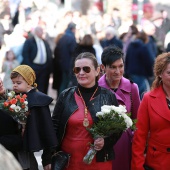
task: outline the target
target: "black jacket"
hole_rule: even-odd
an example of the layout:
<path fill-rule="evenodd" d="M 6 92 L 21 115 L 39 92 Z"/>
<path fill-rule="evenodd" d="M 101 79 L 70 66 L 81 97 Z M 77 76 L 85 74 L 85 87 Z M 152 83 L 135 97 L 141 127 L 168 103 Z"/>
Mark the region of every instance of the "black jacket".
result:
<path fill-rule="evenodd" d="M 54 147 L 57 145 L 56 135 L 55 134 L 51 117 L 50 108 L 49 110 L 49 105 L 52 101 L 53 99 L 45 94 L 39 91 L 36 91 L 36 89 L 33 89 L 27 93 L 28 105 L 29 111 L 30 109 L 30 114 L 27 119 L 26 127 L 23 138 L 24 142 L 24 149 L 31 152 L 38 151 L 42 149 Z"/>
<path fill-rule="evenodd" d="M 7 149 L 13 153 L 13 154 L 17 159 L 17 151 L 21 150 L 22 146 L 22 140 L 21 131 L 20 131 L 18 123 L 9 115 L 6 111 L 0 110 L 0 144 L 1 144 Z M 0 96 L 0 98 L 1 102 L 7 98 L 5 97 Z"/>
<path fill-rule="evenodd" d="M 55 107 L 52 119 L 56 133 L 57 137 L 58 143 L 59 144 L 57 150 L 59 150 L 61 144 L 65 134 L 65 130 L 67 125 L 68 120 L 70 117 L 78 108 L 77 104 L 74 97 L 74 92 L 75 94 L 76 87 L 72 87 L 67 89 L 61 93 Z M 101 106 L 106 105 L 113 105 L 117 106 L 118 104 L 117 100 L 114 94 L 109 91 L 109 90 L 99 87 L 100 92 L 91 102 L 90 100 L 87 106 L 89 110 L 93 120 L 93 123 L 97 121 L 96 113 L 100 111 L 101 111 Z M 103 148 L 102 150 L 97 152 L 97 162 L 101 162 L 114 159 L 114 155 L 113 146 L 117 141 L 120 136 L 110 136 L 105 139 L 105 143 Z"/>
<path fill-rule="evenodd" d="M 47 60 L 45 64 L 40 65 L 33 62 L 37 54 L 38 48 L 34 37 L 30 37 L 32 38 L 27 39 L 24 44 L 22 53 L 23 59 L 22 64 L 24 64 L 28 65 L 33 68 L 35 72 L 42 70 L 44 70 L 50 74 L 52 71 L 52 60 L 53 60 L 52 56 L 52 52 L 48 43 L 46 42 L 48 41 L 43 40 L 45 47 L 47 56 Z"/>

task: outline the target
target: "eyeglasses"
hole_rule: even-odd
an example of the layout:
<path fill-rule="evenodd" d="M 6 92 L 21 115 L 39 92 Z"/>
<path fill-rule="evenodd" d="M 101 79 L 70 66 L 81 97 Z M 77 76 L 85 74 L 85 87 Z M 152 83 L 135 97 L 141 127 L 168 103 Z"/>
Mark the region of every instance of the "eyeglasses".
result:
<path fill-rule="evenodd" d="M 82 68 L 85 73 L 90 73 L 91 69 L 89 66 L 83 66 L 85 67 L 80 68 L 82 67 L 74 67 L 73 70 L 74 73 L 77 74 L 81 71 Z"/>

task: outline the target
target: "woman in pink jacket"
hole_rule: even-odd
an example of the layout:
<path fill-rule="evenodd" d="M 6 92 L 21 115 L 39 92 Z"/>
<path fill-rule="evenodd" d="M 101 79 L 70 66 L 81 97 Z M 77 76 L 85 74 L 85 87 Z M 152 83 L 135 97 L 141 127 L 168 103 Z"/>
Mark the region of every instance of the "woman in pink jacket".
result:
<path fill-rule="evenodd" d="M 131 117 L 132 119 L 136 119 L 137 115 L 137 111 L 140 103 L 140 100 L 138 86 L 134 83 L 123 77 L 124 71 L 124 63 L 122 50 L 115 46 L 111 46 L 104 49 L 104 50 L 101 57 L 102 63 L 101 67 L 102 69 L 105 73 L 99 80 L 99 86 L 103 87 L 108 89 L 115 94 L 119 104 L 124 105 L 126 106 L 127 112 L 131 112 Z M 129 128 L 121 137 L 114 147 L 115 155 L 115 160 L 113 160 L 112 166 L 112 170 L 130 170 L 131 158 L 131 143 L 133 135 L 133 132 Z"/>
<path fill-rule="evenodd" d="M 137 129 L 134 136 L 132 147 L 132 163 L 131 161 L 132 170 L 142 170 L 146 169 L 151 170 L 170 170 L 170 53 L 163 53 L 157 57 L 154 65 L 154 69 L 155 79 L 152 85 L 152 90 L 144 95 L 144 97 L 139 108 L 138 114 Z M 147 144 L 147 149 L 146 147 Z"/>

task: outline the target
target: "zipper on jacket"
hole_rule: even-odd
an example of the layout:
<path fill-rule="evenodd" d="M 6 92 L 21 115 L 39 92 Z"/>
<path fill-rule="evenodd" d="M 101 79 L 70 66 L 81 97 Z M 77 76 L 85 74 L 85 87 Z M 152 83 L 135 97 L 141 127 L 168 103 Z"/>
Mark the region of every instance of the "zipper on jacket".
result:
<path fill-rule="evenodd" d="M 60 144 L 61 143 L 63 139 L 65 134 L 65 130 L 67 125 L 67 123 L 72 114 L 73 114 L 79 109 L 77 108 L 69 117 L 66 123 L 65 123 L 63 136 L 62 136 L 61 140 Z"/>

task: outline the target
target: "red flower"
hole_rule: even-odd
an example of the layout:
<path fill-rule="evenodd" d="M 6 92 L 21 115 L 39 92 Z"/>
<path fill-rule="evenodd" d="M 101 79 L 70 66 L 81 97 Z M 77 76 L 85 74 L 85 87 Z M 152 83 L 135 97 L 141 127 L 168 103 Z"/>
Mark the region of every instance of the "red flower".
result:
<path fill-rule="evenodd" d="M 9 105 L 12 105 L 12 99 L 8 101 Z"/>
<path fill-rule="evenodd" d="M 20 95 L 16 95 L 16 99 L 20 99 L 21 98 Z"/>
<path fill-rule="evenodd" d="M 24 98 L 20 98 L 20 103 L 24 103 L 25 99 Z"/>
<path fill-rule="evenodd" d="M 10 115 L 15 118 L 16 121 L 21 124 L 25 124 L 27 119 L 28 114 L 26 114 L 28 111 L 28 106 L 27 108 L 28 102 L 25 102 L 27 97 L 27 95 L 26 94 L 22 95 L 23 94 L 17 95 L 16 96 L 14 91 L 11 91 L 8 95 L 8 99 L 4 102 L 3 100 L 2 104 L 0 101 L 0 109 L 2 109 L 6 110 L 9 114 Z M 18 108 L 20 107 L 21 109 Z"/>
<path fill-rule="evenodd" d="M 11 104 L 16 104 L 17 103 L 17 99 L 13 98 L 12 100 L 11 98 Z"/>
<path fill-rule="evenodd" d="M 15 111 L 11 108 L 8 109 L 12 112 Z"/>
<path fill-rule="evenodd" d="M 8 102 L 4 102 L 4 107 L 8 107 L 9 105 L 9 103 Z"/>
<path fill-rule="evenodd" d="M 27 95 L 25 94 L 22 96 L 25 100 L 27 97 Z"/>

